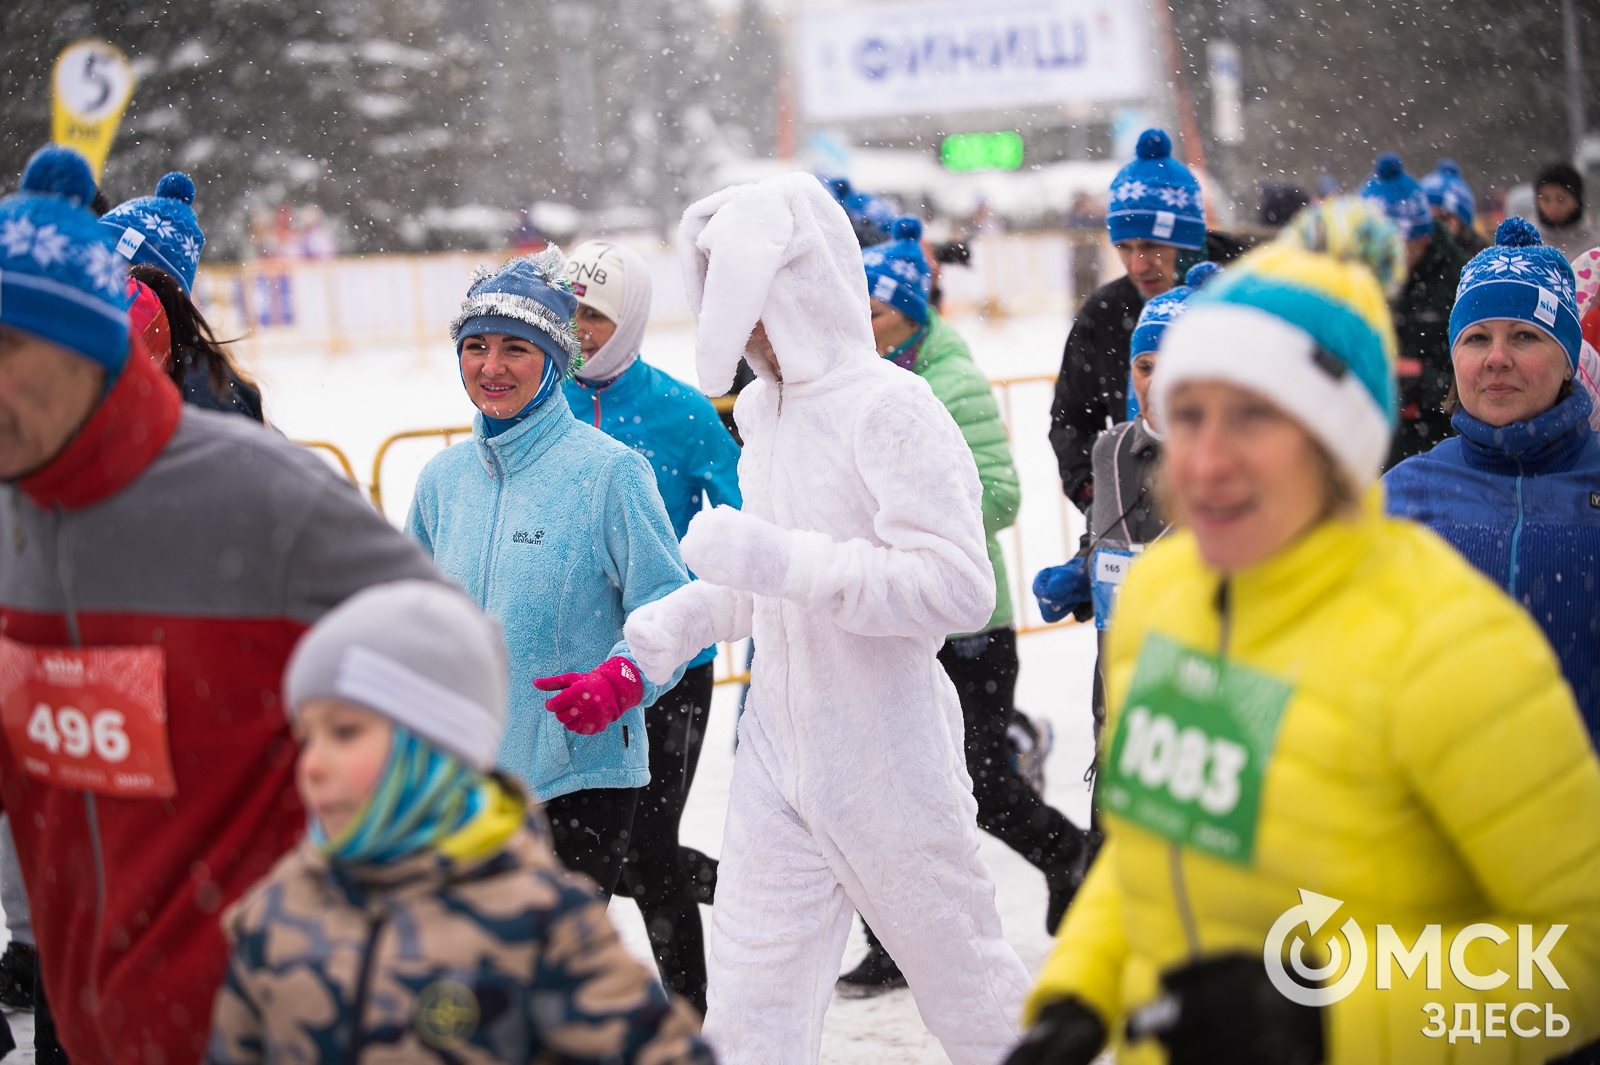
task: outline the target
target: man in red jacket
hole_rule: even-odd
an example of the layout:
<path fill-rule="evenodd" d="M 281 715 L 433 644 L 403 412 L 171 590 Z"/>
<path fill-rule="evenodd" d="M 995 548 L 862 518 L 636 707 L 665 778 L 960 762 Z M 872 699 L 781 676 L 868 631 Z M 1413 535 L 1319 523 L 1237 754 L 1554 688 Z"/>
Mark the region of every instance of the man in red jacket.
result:
<path fill-rule="evenodd" d="M 425 557 L 320 461 L 248 419 L 189 407 L 136 342 L 130 356 L 122 255 L 84 206 L 95 193 L 87 163 L 68 149 L 45 148 L 30 161 L 19 193 L 0 201 L 0 521 L 0 796 L 12 824 L 41 960 L 42 981 L 62 1045 L 74 1065 L 186 1065 L 200 1060 L 226 955 L 219 914 L 292 845 L 306 823 L 293 786 L 295 748 L 277 699 L 284 663 L 299 635 L 322 614 L 365 586 L 405 578 L 443 579 Z"/>

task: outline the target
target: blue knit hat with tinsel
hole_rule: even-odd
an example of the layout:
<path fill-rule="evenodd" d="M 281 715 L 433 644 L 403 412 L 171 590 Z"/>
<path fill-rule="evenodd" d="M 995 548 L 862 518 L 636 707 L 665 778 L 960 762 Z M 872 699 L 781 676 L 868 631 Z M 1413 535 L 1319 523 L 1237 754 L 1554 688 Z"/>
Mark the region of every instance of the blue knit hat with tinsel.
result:
<path fill-rule="evenodd" d="M 1191 296 L 1222 270 L 1218 263 L 1202 262 L 1190 268 L 1185 275 L 1185 283 L 1152 298 L 1143 306 L 1131 339 L 1130 357 L 1157 350 L 1167 327 L 1183 313 Z"/>
<path fill-rule="evenodd" d="M 920 244 L 922 225 L 916 217 L 908 216 L 897 219 L 892 225 L 890 242 L 869 246 L 862 253 L 870 298 L 892 306 L 919 325 L 925 324 L 928 316 L 928 297 L 931 290 L 931 271 Z"/>
<path fill-rule="evenodd" d="M 468 294 L 449 329 L 459 356 L 463 337 L 496 334 L 515 336 L 535 344 L 550 357 L 559 375 L 564 375 L 581 351 L 572 319 L 578 305 L 567 276 L 567 260 L 559 247 L 552 245 L 536 255 L 516 257 L 495 270 L 480 265 L 470 279 Z"/>
<path fill-rule="evenodd" d="M 1420 184 L 1405 172 L 1401 157 L 1392 153 L 1385 153 L 1376 160 L 1375 169 L 1361 190 L 1361 197 L 1379 202 L 1385 213 L 1400 231 L 1403 240 L 1409 241 L 1431 235 L 1433 226 L 1432 215 L 1427 196 Z"/>
<path fill-rule="evenodd" d="M 1441 159 L 1433 172 L 1423 177 L 1420 182 L 1431 206 L 1440 208 L 1454 215 L 1465 225 L 1472 225 L 1475 215 L 1475 196 L 1472 189 L 1461 177 L 1458 165 L 1451 159 Z"/>
<path fill-rule="evenodd" d="M 1107 221 L 1112 244 L 1135 240 L 1148 240 L 1193 250 L 1202 249 L 1205 241 L 1205 225 L 1202 193 L 1197 180 L 1185 165 L 1171 157 L 1172 142 L 1164 130 L 1150 129 L 1142 133 L 1137 143 L 1135 160 L 1118 172 L 1111 186 Z"/>
<path fill-rule="evenodd" d="M 0 200 L 0 323 L 53 342 L 101 365 L 114 377 L 126 362 L 128 343 L 126 263 L 113 251 L 113 243 L 87 207 L 97 192 L 93 174 L 84 156 L 69 148 L 52 145 L 38 150 L 28 162 L 18 193 Z"/>
<path fill-rule="evenodd" d="M 1558 249 L 1544 245 L 1536 227 L 1523 218 L 1507 218 L 1497 229 L 1495 245 L 1477 254 L 1462 271 L 1449 326 L 1451 347 L 1464 329 L 1485 320 L 1516 320 L 1532 324 L 1552 336 L 1566 351 L 1574 368 L 1578 367 L 1583 337 L 1576 303 L 1575 279 L 1570 265 Z"/>
<path fill-rule="evenodd" d="M 131 263 L 146 263 L 157 267 L 179 282 L 187 293 L 191 290 L 205 239 L 192 206 L 196 191 L 193 181 L 182 172 L 171 172 L 160 178 L 153 196 L 135 198 L 119 205 L 100 218 L 100 224 L 112 232 L 116 250 Z"/>

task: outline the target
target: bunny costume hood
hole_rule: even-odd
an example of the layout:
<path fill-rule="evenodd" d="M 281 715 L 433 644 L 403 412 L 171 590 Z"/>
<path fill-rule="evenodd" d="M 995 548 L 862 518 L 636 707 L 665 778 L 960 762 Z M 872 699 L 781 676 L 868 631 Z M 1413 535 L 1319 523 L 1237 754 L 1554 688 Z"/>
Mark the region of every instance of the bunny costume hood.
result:
<path fill-rule="evenodd" d="M 696 516 L 683 541 L 684 558 L 700 580 L 634 613 L 625 631 L 646 676 L 662 675 L 713 642 L 752 635 L 758 647 L 735 767 L 715 909 L 706 1036 L 727 1065 L 814 1065 L 853 910 L 859 910 L 907 974 L 923 1016 L 955 1065 L 995 1065 L 1014 1042 L 1027 973 L 1001 933 L 990 874 L 978 857 L 976 810 L 962 752 L 963 730 L 957 694 L 935 657 L 947 634 L 980 629 L 993 609 L 994 585 L 985 543 L 976 466 L 956 424 L 924 380 L 877 357 L 872 336 L 865 270 L 847 215 L 814 177 L 789 175 L 719 193 L 687 209 L 679 237 L 689 303 L 698 320 L 697 364 L 704 391 L 725 394 L 754 325 L 762 322 L 778 361 L 747 355 L 758 379 L 741 392 L 734 413 L 745 444 L 739 466 L 744 511 L 720 507 Z"/>
<path fill-rule="evenodd" d="M 859 249 L 844 212 L 813 176 L 792 173 L 754 185 L 730 187 L 689 207 L 682 221 L 678 238 L 687 297 L 698 324 L 696 359 L 701 388 L 707 395 L 721 396 L 731 388 L 740 358 L 747 358 L 758 376 L 773 382 L 777 377 L 766 360 L 747 356 L 746 341 L 759 320 L 781 361 L 783 380 L 790 385 L 814 382 L 839 365 L 878 362 L 871 329 L 866 277 Z"/>

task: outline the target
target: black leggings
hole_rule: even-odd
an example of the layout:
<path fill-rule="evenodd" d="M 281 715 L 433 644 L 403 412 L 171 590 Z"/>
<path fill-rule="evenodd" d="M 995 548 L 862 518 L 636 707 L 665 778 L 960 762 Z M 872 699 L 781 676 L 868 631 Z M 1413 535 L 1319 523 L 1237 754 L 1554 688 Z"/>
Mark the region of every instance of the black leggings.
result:
<path fill-rule="evenodd" d="M 556 855 L 567 869 L 590 876 L 607 900 L 614 893 L 629 844 L 642 788 L 583 789 L 544 802 L 544 810 L 551 829 Z"/>
<path fill-rule="evenodd" d="M 1046 804 L 1014 768 L 1012 743 L 1008 736 L 1018 665 L 1015 632 L 1010 627 L 993 629 L 976 636 L 946 641 L 937 657 L 956 688 L 964 719 L 965 756 L 977 804 L 979 825 L 1043 871 L 1070 866 L 1080 854 L 1084 833 L 1060 812 Z"/>
<path fill-rule="evenodd" d="M 651 780 L 643 790 L 622 875 L 623 892 L 637 900 L 664 985 L 705 1012 L 707 980 L 702 922 L 697 902 L 698 862 L 687 861 L 678 842 L 679 823 L 692 784 L 704 736 L 713 687 L 713 663 L 688 669 L 679 683 L 645 711 Z"/>

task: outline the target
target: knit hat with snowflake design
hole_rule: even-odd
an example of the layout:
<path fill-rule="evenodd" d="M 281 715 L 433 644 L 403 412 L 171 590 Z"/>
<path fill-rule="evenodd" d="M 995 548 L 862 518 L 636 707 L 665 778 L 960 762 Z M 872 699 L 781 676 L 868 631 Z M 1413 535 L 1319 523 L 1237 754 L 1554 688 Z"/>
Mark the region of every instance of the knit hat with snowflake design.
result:
<path fill-rule="evenodd" d="M 1192 250 L 1203 249 L 1205 241 L 1205 223 L 1202 193 L 1198 181 L 1186 166 L 1171 156 L 1172 141 L 1164 130 L 1150 129 L 1142 133 L 1137 143 L 1135 160 L 1118 172 L 1111 186 L 1107 222 L 1113 244 L 1134 240 L 1147 240 Z"/>

